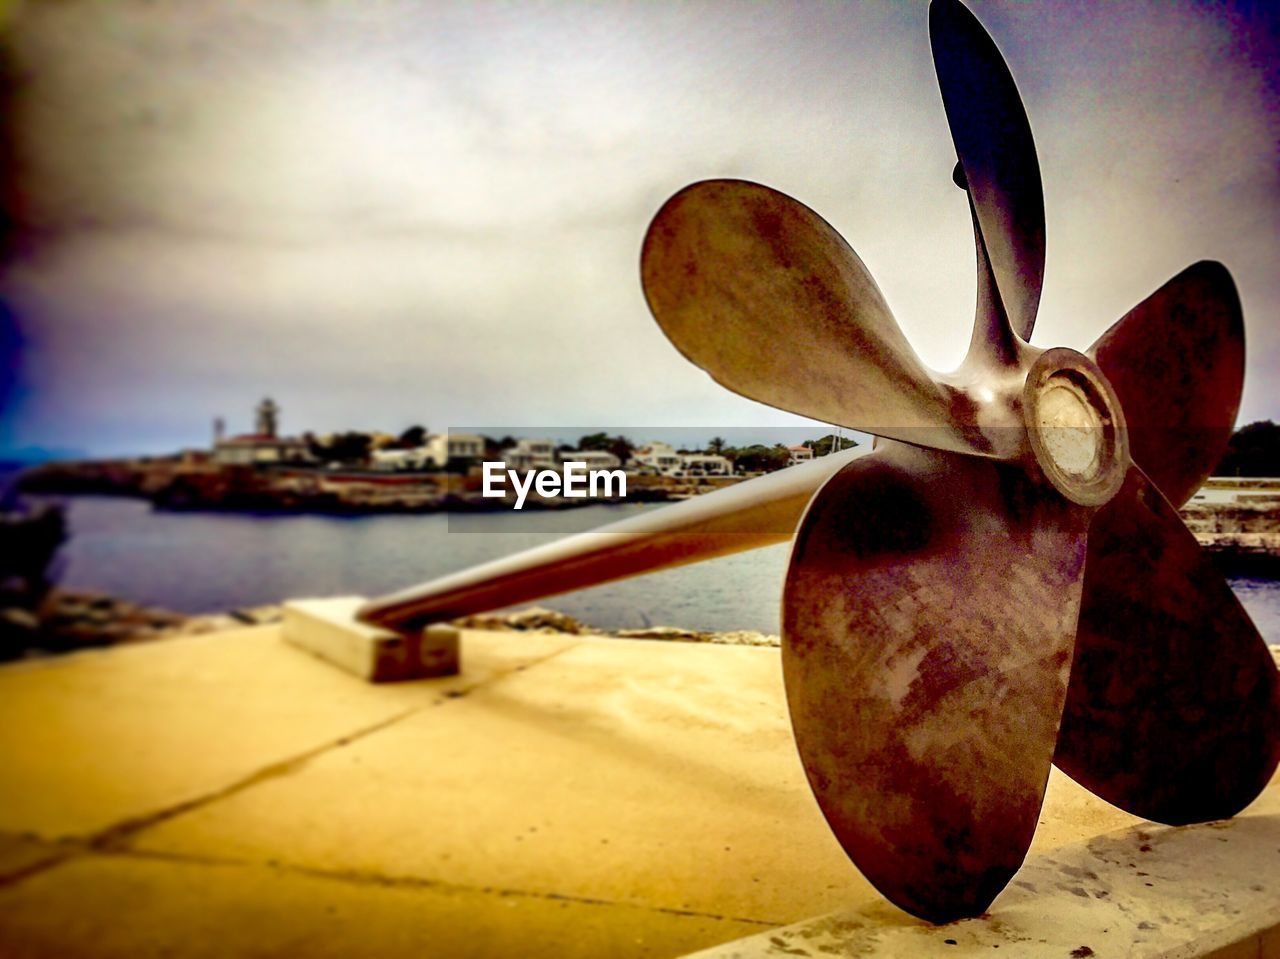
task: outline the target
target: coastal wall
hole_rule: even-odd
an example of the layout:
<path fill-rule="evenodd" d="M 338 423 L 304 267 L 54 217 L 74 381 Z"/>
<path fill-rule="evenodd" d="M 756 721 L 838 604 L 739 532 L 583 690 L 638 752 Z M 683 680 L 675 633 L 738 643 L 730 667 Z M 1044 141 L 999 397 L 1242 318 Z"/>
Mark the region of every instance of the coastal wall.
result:
<path fill-rule="evenodd" d="M 508 510 L 514 499 L 483 498 L 480 473 L 418 472 L 412 473 L 350 469 L 336 470 L 290 466 L 269 467 L 223 466 L 163 458 L 151 460 L 94 461 L 44 464 L 25 471 L 19 479 L 20 488 L 29 492 L 72 494 L 88 493 L 133 496 L 147 499 L 160 509 L 260 512 L 361 513 L 418 513 L 444 511 Z M 686 498 L 739 482 L 743 477 L 708 477 L 686 478 L 640 473 L 627 476 L 627 496 L 614 498 L 631 502 L 662 502 Z M 600 503 L 602 498 L 541 497 L 531 491 L 524 505 L 526 509 L 565 509 Z"/>

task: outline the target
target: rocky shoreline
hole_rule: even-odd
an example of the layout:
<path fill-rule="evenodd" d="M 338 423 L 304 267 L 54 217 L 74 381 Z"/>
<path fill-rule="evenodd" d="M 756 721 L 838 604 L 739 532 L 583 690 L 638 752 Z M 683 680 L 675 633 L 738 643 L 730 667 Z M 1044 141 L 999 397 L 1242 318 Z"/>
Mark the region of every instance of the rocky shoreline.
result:
<path fill-rule="evenodd" d="M 129 601 L 95 591 L 75 591 L 55 588 L 33 610 L 18 606 L 0 608 L 0 661 L 209 633 L 252 624 L 279 621 L 281 608 L 275 606 L 217 614 L 191 615 Z"/>
<path fill-rule="evenodd" d="M 569 615 L 541 607 L 534 606 L 506 614 L 482 614 L 465 617 L 452 622 L 458 628 L 505 632 L 527 632 L 608 637 L 623 639 L 647 639 L 684 642 L 776 647 L 780 645 L 780 636 L 746 630 L 722 631 L 704 631 L 668 626 L 608 630 L 584 624 Z"/>
<path fill-rule="evenodd" d="M 103 593 L 53 589 L 36 610 L 16 608 L 0 609 L 0 662 L 11 660 L 211 633 L 218 631 L 279 622 L 283 616 L 282 606 L 272 605 L 237 609 L 224 613 L 190 615 L 127 601 Z M 754 646 L 779 646 L 778 636 L 748 630 L 717 632 L 662 626 L 634 629 L 608 630 L 588 625 L 564 613 L 540 607 L 531 607 L 504 614 L 481 614 L 454 621 L 459 628 L 507 632 L 525 632 Z"/>
<path fill-rule="evenodd" d="M 36 614 L 14 609 L 0 610 L 0 623 L 8 630 L 16 625 L 33 643 L 24 649 L 0 648 L 0 661 L 44 656 L 75 651 L 198 635 L 282 621 L 283 607 L 271 605 L 239 609 L 219 614 L 187 615 L 118 599 L 100 593 L 54 590 Z M 648 640 L 780 648 L 780 636 L 750 630 L 708 631 L 669 626 L 610 630 L 588 625 L 567 614 L 536 605 L 509 613 L 472 615 L 452 621 L 461 629 L 598 637 L 625 640 Z M 1270 644 L 1271 653 L 1280 667 L 1280 644 Z"/>
<path fill-rule="evenodd" d="M 1213 557 L 1218 568 L 1226 575 L 1280 578 L 1280 495 L 1272 492 L 1242 497 L 1237 503 L 1208 503 L 1193 501 L 1180 510 L 1181 516 L 1202 547 Z"/>

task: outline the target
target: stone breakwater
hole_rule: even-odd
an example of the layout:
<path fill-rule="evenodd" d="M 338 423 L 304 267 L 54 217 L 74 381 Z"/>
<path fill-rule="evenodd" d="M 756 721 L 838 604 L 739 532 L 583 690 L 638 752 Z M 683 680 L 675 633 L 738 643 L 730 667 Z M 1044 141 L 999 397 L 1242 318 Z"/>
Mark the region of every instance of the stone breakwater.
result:
<path fill-rule="evenodd" d="M 274 605 L 237 609 L 224 614 L 188 615 L 123 600 L 100 593 L 53 590 L 36 610 L 16 608 L 0 609 L 0 661 L 201 634 L 281 621 L 282 607 Z M 779 637 L 753 631 L 712 632 L 665 626 L 636 629 L 606 630 L 585 624 L 566 614 L 541 607 L 531 607 L 507 614 L 483 614 L 454 621 L 461 628 L 507 632 L 525 632 L 757 646 L 779 646 Z"/>
<path fill-rule="evenodd" d="M 33 609 L 17 606 L 0 608 L 0 661 L 206 633 L 253 624 L 279 621 L 282 613 L 277 605 L 208 615 L 190 615 L 132 602 L 102 593 L 54 589 Z"/>
<path fill-rule="evenodd" d="M 453 625 L 466 629 L 507 632 L 532 632 L 571 635 L 586 635 L 630 639 L 650 639 L 687 642 L 758 646 L 780 646 L 779 636 L 752 631 L 702 631 L 670 626 L 659 626 L 631 629 L 606 630 L 584 624 L 573 617 L 553 610 L 535 606 L 507 614 L 482 614 L 465 617 L 454 621 Z"/>
<path fill-rule="evenodd" d="M 1249 575 L 1280 578 L 1280 492 L 1272 491 L 1251 493 L 1242 491 L 1230 502 L 1202 502 L 1193 500 L 1180 510 L 1182 518 L 1201 545 L 1213 556 L 1219 568 L 1229 575 Z"/>

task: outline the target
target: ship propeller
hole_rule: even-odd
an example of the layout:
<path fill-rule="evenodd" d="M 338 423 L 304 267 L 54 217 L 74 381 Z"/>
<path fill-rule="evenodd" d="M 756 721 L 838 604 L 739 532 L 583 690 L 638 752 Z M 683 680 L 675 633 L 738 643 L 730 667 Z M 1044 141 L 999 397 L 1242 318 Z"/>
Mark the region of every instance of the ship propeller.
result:
<path fill-rule="evenodd" d="M 677 348 L 718 382 L 756 401 L 887 438 L 827 480 L 809 504 L 796 533 L 783 599 L 783 668 L 796 742 L 814 794 L 836 836 L 859 869 L 895 904 L 933 922 L 981 914 L 1019 869 L 1036 828 L 1051 762 L 1109 802 L 1157 822 L 1184 823 L 1230 817 L 1259 793 L 1280 759 L 1280 685 L 1267 646 L 1176 513 L 1220 458 L 1237 412 L 1243 381 L 1243 324 L 1231 276 L 1217 263 L 1194 264 L 1121 319 L 1087 353 L 1030 346 L 1044 269 L 1044 203 L 1031 130 L 1011 75 L 991 38 L 958 0 L 933 0 L 930 16 L 933 57 L 973 221 L 978 267 L 978 309 L 969 353 L 959 370 L 944 377 L 927 369 L 909 346 L 864 264 L 833 228 L 803 204 L 765 186 L 734 180 L 709 180 L 681 190 L 656 216 L 645 242 L 641 273 L 652 313 Z"/>
<path fill-rule="evenodd" d="M 832 226 L 800 202 L 761 184 L 724 179 L 699 182 L 674 195 L 655 216 L 643 244 L 642 279 L 651 312 L 678 350 L 724 386 L 755 401 L 882 437 L 868 455 L 836 454 L 370 602 L 362 618 L 402 629 L 795 537 L 783 594 L 783 670 L 796 743 L 817 802 L 853 863 L 893 902 L 924 919 L 944 921 L 981 914 L 1020 868 L 1037 824 L 1051 763 L 1112 804 L 1156 821 L 1178 824 L 1230 817 L 1257 796 L 1280 760 L 1280 680 L 1264 640 L 1176 513 L 1222 457 L 1243 387 L 1243 322 L 1234 283 L 1220 263 L 1198 262 L 1149 295 L 1086 351 L 1030 345 L 1045 265 L 1043 194 L 1033 137 L 1016 86 L 994 42 L 959 0 L 931 0 L 930 29 L 934 62 L 973 224 L 978 275 L 976 316 L 968 354 L 956 372 L 936 374 L 916 356 L 863 262 Z"/>

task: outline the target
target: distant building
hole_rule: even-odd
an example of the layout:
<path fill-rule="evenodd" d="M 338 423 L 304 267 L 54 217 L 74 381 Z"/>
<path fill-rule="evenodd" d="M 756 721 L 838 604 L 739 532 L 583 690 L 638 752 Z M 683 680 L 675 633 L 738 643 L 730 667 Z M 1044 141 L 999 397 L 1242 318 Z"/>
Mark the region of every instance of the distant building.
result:
<path fill-rule="evenodd" d="M 732 462 L 725 457 L 713 454 L 680 454 L 669 444 L 657 440 L 633 451 L 631 462 L 633 467 L 672 476 L 710 476 L 731 475 L 733 471 Z"/>
<path fill-rule="evenodd" d="M 212 460 L 219 465 L 247 465 L 306 462 L 313 459 L 306 442 L 296 438 L 282 438 L 277 435 L 279 407 L 269 398 L 264 398 L 255 411 L 256 432 L 225 438 L 221 436 L 224 427 L 221 418 L 215 421 L 215 441 Z"/>
<path fill-rule="evenodd" d="M 407 449 L 375 449 L 371 451 L 371 464 L 374 469 L 393 471 L 407 470 L 412 471 L 420 471 L 434 468 L 436 465 L 432 450 L 428 445 Z"/>
<path fill-rule="evenodd" d="M 502 455 L 508 469 L 516 470 L 545 469 L 553 469 L 558 465 L 554 442 L 549 439 L 519 439 L 515 446 L 504 449 Z"/>
<path fill-rule="evenodd" d="M 790 466 L 809 461 L 815 457 L 812 448 L 806 445 L 788 447 L 789 458 L 787 466 Z"/>
<path fill-rule="evenodd" d="M 621 465 L 621 461 L 617 456 L 607 451 L 599 450 L 574 450 L 562 452 L 558 455 L 561 462 L 583 462 L 588 470 L 605 469 L 618 469 Z"/>
<path fill-rule="evenodd" d="M 279 408 L 271 398 L 267 397 L 262 400 L 256 409 L 255 430 L 257 435 L 273 438 L 277 438 L 278 432 L 277 428 Z"/>
<path fill-rule="evenodd" d="M 727 476 L 733 474 L 733 466 L 731 461 L 725 457 L 714 454 L 681 454 L 682 464 L 682 470 L 686 476 Z"/>
<path fill-rule="evenodd" d="M 451 432 L 443 434 L 429 434 L 423 448 L 427 450 L 431 464 L 437 468 L 442 468 L 452 460 L 478 460 L 484 458 L 485 442 L 483 437 L 473 434 Z"/>
<path fill-rule="evenodd" d="M 658 441 L 652 441 L 647 444 L 634 450 L 631 456 L 631 464 L 640 469 L 670 475 L 680 471 L 683 464 L 682 458 L 670 444 Z"/>
<path fill-rule="evenodd" d="M 485 449 L 484 438 L 474 434 L 451 433 L 447 434 L 429 434 L 423 445 L 408 449 L 401 449 L 385 447 L 371 449 L 370 462 L 374 469 L 386 471 L 429 471 L 442 469 L 451 461 L 471 461 L 483 459 Z"/>

